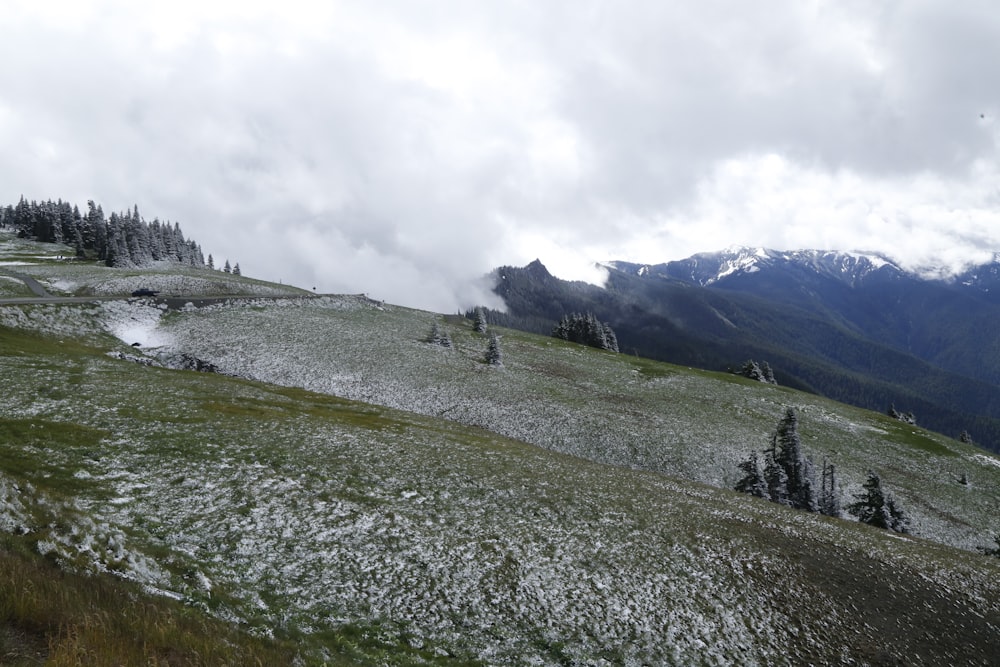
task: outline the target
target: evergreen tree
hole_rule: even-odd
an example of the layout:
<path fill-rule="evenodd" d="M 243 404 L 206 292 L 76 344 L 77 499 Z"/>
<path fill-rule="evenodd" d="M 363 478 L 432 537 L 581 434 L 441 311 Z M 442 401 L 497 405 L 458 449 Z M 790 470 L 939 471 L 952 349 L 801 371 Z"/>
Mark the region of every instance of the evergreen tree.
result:
<path fill-rule="evenodd" d="M 473 325 L 474 331 L 481 334 L 485 334 L 487 331 L 487 325 L 485 312 L 482 307 L 477 307 L 474 312 Z"/>
<path fill-rule="evenodd" d="M 493 366 L 503 366 L 502 353 L 500 346 L 499 338 L 495 333 L 491 332 L 485 358 L 487 363 Z"/>
<path fill-rule="evenodd" d="M 606 346 L 605 349 L 615 352 L 619 352 L 619 348 L 617 336 L 608 324 L 603 325 L 604 338 L 606 342 Z"/>
<path fill-rule="evenodd" d="M 761 471 L 756 450 L 752 451 L 750 457 L 739 464 L 739 468 L 745 474 L 734 486 L 736 491 L 749 494 L 758 497 L 770 499 L 767 482 Z"/>
<path fill-rule="evenodd" d="M 741 368 L 740 374 L 745 377 L 757 381 L 763 381 L 763 374 L 762 370 L 757 362 L 753 360 L 747 360 Z"/>
<path fill-rule="evenodd" d="M 209 254 L 207 262 L 208 268 L 214 270 L 214 262 L 213 255 Z"/>
<path fill-rule="evenodd" d="M 763 381 L 770 384 L 774 385 L 778 384 L 775 379 L 774 374 L 772 369 L 767 361 L 762 361 L 761 366 L 761 371 L 763 375 Z"/>
<path fill-rule="evenodd" d="M 908 520 L 891 495 L 883 491 L 879 475 L 873 471 L 869 471 L 868 478 L 863 486 L 863 491 L 856 496 L 855 502 L 848 506 L 847 511 L 858 518 L 860 522 L 880 528 L 902 533 L 908 532 Z"/>
<path fill-rule="evenodd" d="M 223 270 L 226 273 L 231 273 L 232 270 L 229 262 L 227 258 L 224 265 Z"/>
<path fill-rule="evenodd" d="M 426 340 L 426 342 L 438 345 L 447 348 L 452 348 L 452 341 L 447 331 L 442 330 L 438 323 L 436 321 L 432 326 L 431 331 Z"/>
<path fill-rule="evenodd" d="M 236 263 L 233 267 L 232 271 L 233 275 L 241 275 L 241 271 L 239 263 Z"/>
<path fill-rule="evenodd" d="M 787 478 L 787 490 L 789 503 L 794 507 L 816 512 L 817 506 L 811 466 L 803 456 L 800 439 L 797 430 L 797 416 L 793 408 L 787 408 L 784 416 L 779 423 L 774 440 L 774 458 L 784 471 Z"/>
<path fill-rule="evenodd" d="M 772 502 L 784 505 L 790 505 L 788 490 L 788 477 L 784 469 L 776 460 L 774 439 L 772 436 L 772 447 L 765 452 L 764 476 L 767 486 L 768 496 Z"/>
<path fill-rule="evenodd" d="M 751 359 L 743 363 L 738 374 L 753 380 L 770 384 L 777 384 L 772 370 L 770 366 L 766 361 L 759 363 Z"/>

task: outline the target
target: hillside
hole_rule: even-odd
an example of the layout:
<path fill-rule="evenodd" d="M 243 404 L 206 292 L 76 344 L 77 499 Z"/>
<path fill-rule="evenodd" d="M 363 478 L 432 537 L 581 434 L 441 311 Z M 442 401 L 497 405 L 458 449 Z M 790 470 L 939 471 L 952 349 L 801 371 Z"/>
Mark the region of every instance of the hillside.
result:
<path fill-rule="evenodd" d="M 293 643 L 305 663 L 417 664 L 478 662 L 493 664 L 988 664 L 1000 651 L 1000 560 L 974 553 L 999 533 L 1000 461 L 956 441 L 815 396 L 502 329 L 503 368 L 482 364 L 486 341 L 465 321 L 347 296 L 275 300 L 258 298 L 170 311 L 147 300 L 0 307 L 0 375 L 7 391 L 0 407 L 0 529 L 62 567 L 111 573 L 246 629 Z M 915 536 L 903 536 L 784 508 L 726 490 L 748 450 L 763 448 L 785 406 L 797 408 L 808 453 L 837 460 L 849 496 L 874 466 L 914 520 Z M 452 350 L 423 342 L 435 322 L 451 336 Z M 156 365 L 182 365 L 184 354 L 222 372 L 196 373 Z M 63 265 L 45 259 L 31 268 L 41 281 Z M 98 267 L 92 280 L 102 284 L 119 270 Z M 3 595 L 18 584 L 4 580 Z"/>
<path fill-rule="evenodd" d="M 508 313 L 491 313 L 491 320 L 543 334 L 566 312 L 591 312 L 614 328 L 621 350 L 662 360 L 714 370 L 740 367 L 746 359 L 768 360 L 780 383 L 876 411 L 886 411 L 892 404 L 916 414 L 921 425 L 953 437 L 967 430 L 981 446 L 996 450 L 1000 445 L 1000 344 L 993 325 L 1000 312 L 988 297 L 988 282 L 981 277 L 967 285 L 922 279 L 867 258 L 822 258 L 806 253 L 801 256 L 712 255 L 666 265 L 644 266 L 616 263 L 611 265 L 605 287 L 557 280 L 537 261 L 525 267 L 502 267 L 496 271 L 496 291 L 507 303 Z"/>

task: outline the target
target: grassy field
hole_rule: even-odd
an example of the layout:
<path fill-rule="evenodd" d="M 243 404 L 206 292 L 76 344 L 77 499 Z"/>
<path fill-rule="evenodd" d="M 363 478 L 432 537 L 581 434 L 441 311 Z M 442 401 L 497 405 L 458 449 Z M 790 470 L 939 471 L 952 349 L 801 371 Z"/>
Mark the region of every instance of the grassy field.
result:
<path fill-rule="evenodd" d="M 504 368 L 482 364 L 485 340 L 461 321 L 350 297 L 320 300 L 260 301 L 172 313 L 144 304 L 0 307 L 0 558 L 0 661 L 16 664 L 295 664 L 577 664 L 776 665 L 825 664 L 989 664 L 1000 652 L 1000 560 L 973 551 L 1000 530 L 996 513 L 1000 472 L 996 458 L 916 428 L 796 392 L 503 331 Z M 915 520 L 918 536 L 898 536 L 842 520 L 797 512 L 728 491 L 738 459 L 765 443 L 786 404 L 799 409 L 803 439 L 813 457 L 831 456 L 855 487 L 873 465 Z M 190 372 L 141 363 L 175 361 L 186 352 L 233 375 Z M 452 334 L 454 350 L 422 342 L 435 320 Z"/>

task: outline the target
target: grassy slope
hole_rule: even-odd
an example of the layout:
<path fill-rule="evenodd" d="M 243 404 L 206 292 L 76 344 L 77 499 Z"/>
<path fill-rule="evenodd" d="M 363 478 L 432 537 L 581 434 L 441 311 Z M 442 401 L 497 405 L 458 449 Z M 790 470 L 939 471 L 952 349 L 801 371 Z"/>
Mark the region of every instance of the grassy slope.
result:
<path fill-rule="evenodd" d="M 902 538 L 847 522 L 798 513 L 694 482 L 621 466 L 610 467 L 507 439 L 487 430 L 303 390 L 224 377 L 151 368 L 105 355 L 114 346 L 97 325 L 104 309 L 33 307 L 0 314 L 17 328 L 0 328 L 0 373 L 6 392 L 0 407 L 0 528 L 23 533 L 11 553 L 45 552 L 49 560 L 88 571 L 110 571 L 252 629 L 295 642 L 312 662 L 326 655 L 391 664 L 457 660 L 706 664 L 876 663 L 881 664 L 987 664 L 998 652 L 1000 561 L 918 539 Z M 970 543 L 997 527 L 979 506 L 996 508 L 997 469 L 969 448 L 871 415 L 792 392 L 504 332 L 505 369 L 489 369 L 477 361 L 486 343 L 459 324 L 448 324 L 458 349 L 449 352 L 421 343 L 433 316 L 353 299 L 217 310 L 172 315 L 163 328 L 214 361 L 279 382 L 333 391 L 474 423 L 597 460 L 651 468 L 719 484 L 749 447 L 761 447 L 785 403 L 799 406 L 806 445 L 816 454 L 829 452 L 850 472 L 879 461 L 885 479 L 936 539 Z M 0 588 L 8 634 L 24 631 L 23 615 L 8 610 L 18 584 L 7 579 Z M 947 478 L 960 471 L 970 474 L 971 490 Z M 113 601 L 97 613 L 115 617 Z"/>
<path fill-rule="evenodd" d="M 117 572 L 258 629 L 296 638 L 313 657 L 323 648 L 371 657 L 386 651 L 391 663 L 412 658 L 418 645 L 429 658 L 446 652 L 493 662 L 577 659 L 689 664 L 800 664 L 806 660 L 835 662 L 841 654 L 875 662 L 887 657 L 908 663 L 975 662 L 998 651 L 997 561 L 816 516 L 801 514 L 718 490 L 643 472 L 595 464 L 444 422 L 326 396 L 209 375 L 145 368 L 66 341 L 44 341 L 4 330 L 2 373 L 15 398 L 4 405 L 6 506 L 15 508 L 48 558 Z M 883 643 L 888 628 L 902 630 L 891 646 Z M 368 643 L 355 649 L 354 635 Z"/>
<path fill-rule="evenodd" d="M 717 486 L 731 488 L 737 477 L 737 463 L 753 449 L 764 449 L 786 405 L 798 409 L 803 444 L 818 466 L 825 457 L 836 464 L 847 498 L 857 492 L 869 469 L 876 469 L 913 517 L 918 534 L 969 550 L 992 543 L 992 536 L 1000 531 L 1000 460 L 974 448 L 886 417 L 785 388 L 766 386 L 729 375 L 697 371 L 601 351 L 510 330 L 503 330 L 504 369 L 493 369 L 481 363 L 487 340 L 461 321 L 440 322 L 456 343 L 451 351 L 422 342 L 436 316 L 403 308 L 382 306 L 353 297 L 316 302 L 289 302 L 271 307 L 231 307 L 170 315 L 158 329 L 172 343 L 235 374 L 437 416 L 480 427 L 550 449 L 599 462 L 651 470 Z M 971 484 L 957 483 L 964 473 Z"/>

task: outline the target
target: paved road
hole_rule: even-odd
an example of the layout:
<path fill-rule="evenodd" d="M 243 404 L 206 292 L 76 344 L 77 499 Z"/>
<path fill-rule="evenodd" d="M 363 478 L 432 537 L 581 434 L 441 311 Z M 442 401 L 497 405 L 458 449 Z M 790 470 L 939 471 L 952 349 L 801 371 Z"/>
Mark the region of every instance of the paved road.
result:
<path fill-rule="evenodd" d="M 32 277 L 22 274 L 7 270 L 3 270 L 2 273 L 22 281 L 31 291 L 34 294 L 41 298 L 46 299 L 53 298 L 53 295 L 49 294 L 39 282 Z"/>

